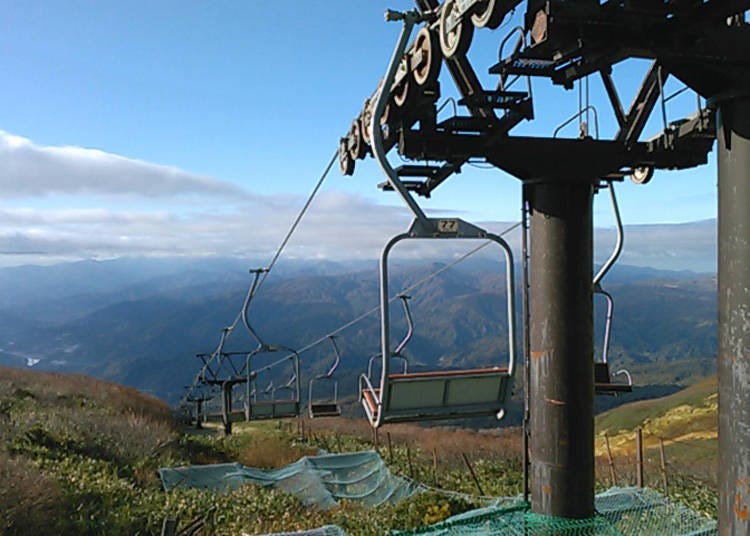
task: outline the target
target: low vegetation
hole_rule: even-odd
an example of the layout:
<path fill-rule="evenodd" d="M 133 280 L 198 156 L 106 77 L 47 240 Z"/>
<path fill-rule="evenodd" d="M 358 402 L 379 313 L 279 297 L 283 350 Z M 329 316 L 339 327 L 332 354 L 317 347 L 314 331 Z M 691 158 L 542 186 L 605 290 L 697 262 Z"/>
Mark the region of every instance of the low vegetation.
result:
<path fill-rule="evenodd" d="M 165 517 L 179 518 L 182 525 L 197 518 L 205 522 L 209 534 L 258 534 L 338 524 L 350 535 L 382 535 L 393 529 L 415 528 L 484 504 L 476 495 L 513 496 L 522 492 L 520 435 L 517 430 L 471 431 L 441 427 L 427 429 L 404 425 L 390 426 L 377 437 L 377 449 L 392 471 L 428 485 L 433 489 L 394 506 L 369 509 L 348 502 L 328 511 L 312 508 L 279 491 L 247 485 L 225 495 L 203 490 L 163 491 L 157 472 L 160 467 L 235 461 L 253 467 L 279 467 L 323 449 L 332 452 L 352 452 L 373 449 L 375 437 L 363 422 L 343 419 L 300 423 L 291 421 L 235 425 L 235 434 L 225 439 L 216 428 L 186 430 L 174 421 L 168 407 L 158 400 L 128 388 L 80 376 L 40 373 L 2 368 L 0 373 L 0 444 L 0 534 L 159 534 Z M 689 478 L 671 476 L 671 493 L 711 513 L 715 496 Z M 606 474 L 602 469 L 602 487 L 608 486 Z"/>

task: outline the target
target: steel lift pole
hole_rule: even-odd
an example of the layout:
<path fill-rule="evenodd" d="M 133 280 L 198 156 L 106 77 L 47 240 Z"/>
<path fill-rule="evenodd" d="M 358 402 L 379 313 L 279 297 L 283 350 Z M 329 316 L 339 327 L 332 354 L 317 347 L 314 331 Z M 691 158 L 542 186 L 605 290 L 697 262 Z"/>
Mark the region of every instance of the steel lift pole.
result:
<path fill-rule="evenodd" d="M 718 143 L 718 292 L 719 314 L 718 322 L 719 432 L 719 534 L 750 535 L 750 94 L 719 103 Z"/>
<path fill-rule="evenodd" d="M 593 292 L 592 277 L 593 247 L 593 183 L 566 180 L 538 182 L 530 187 L 531 280 L 530 295 L 531 329 L 530 398 L 530 454 L 532 487 L 531 500 L 532 511 L 539 514 L 570 518 L 586 518 L 594 515 L 594 390 L 593 363 Z"/>

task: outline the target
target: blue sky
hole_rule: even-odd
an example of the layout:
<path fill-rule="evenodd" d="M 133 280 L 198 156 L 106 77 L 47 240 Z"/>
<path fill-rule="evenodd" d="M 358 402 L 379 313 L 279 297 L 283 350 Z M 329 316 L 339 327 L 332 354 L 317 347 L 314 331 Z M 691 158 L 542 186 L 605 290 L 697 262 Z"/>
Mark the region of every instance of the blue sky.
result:
<path fill-rule="evenodd" d="M 123 255 L 265 255 L 275 248 L 353 119 L 385 70 L 400 25 L 382 22 L 385 8 L 408 9 L 414 5 L 404 0 L 233 1 L 110 2 L 62 0 L 38 2 L 7 0 L 0 5 L 0 179 L 0 265 Z M 360 163 L 353 179 L 333 173 L 290 249 L 292 255 L 333 258 L 372 256 L 389 234 L 404 229 L 409 217 L 393 194 L 380 193 L 374 186 L 383 179 L 373 162 Z M 715 217 L 715 160 L 705 167 L 685 172 L 661 172 L 646 187 L 624 182 L 618 189 L 625 223 L 635 225 L 691 222 Z M 430 214 L 455 212 L 498 229 L 519 217 L 519 182 L 497 171 L 469 167 L 442 187 L 425 206 Z M 517 133 L 546 135 L 577 110 L 578 94 L 534 80 L 537 121 L 519 128 Z M 500 39 L 518 19 L 518 15 L 498 31 L 477 31 L 470 56 L 488 87 L 495 82 L 485 69 L 494 63 Z M 642 79 L 645 63 L 633 61 L 614 70 L 626 104 Z M 592 103 L 598 107 L 601 137 L 612 136 L 615 126 L 597 78 L 591 80 Z M 686 94 L 669 104 L 670 117 L 677 118 L 695 109 L 695 97 Z M 612 226 L 605 198 L 596 201 L 596 225 Z M 447 73 L 443 75 L 444 97 L 455 93 Z M 657 117 L 647 127 L 647 136 L 660 130 L 662 121 Z M 687 244 L 689 225 L 672 228 Z M 633 232 L 645 240 L 655 233 Z M 681 87 L 674 81 L 668 85 L 670 91 Z"/>

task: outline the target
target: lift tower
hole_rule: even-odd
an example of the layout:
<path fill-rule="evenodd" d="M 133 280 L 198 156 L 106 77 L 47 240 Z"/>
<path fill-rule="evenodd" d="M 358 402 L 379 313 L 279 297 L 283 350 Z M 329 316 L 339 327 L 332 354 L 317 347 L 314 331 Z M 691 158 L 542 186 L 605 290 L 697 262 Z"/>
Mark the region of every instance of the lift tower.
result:
<path fill-rule="evenodd" d="M 432 191 L 470 160 L 483 160 L 520 179 L 531 216 L 530 341 L 530 402 L 532 511 L 574 519 L 593 515 L 593 446 L 592 193 L 597 184 L 630 176 L 637 182 L 648 183 L 655 169 L 682 169 L 704 164 L 716 138 L 716 114 L 719 118 L 719 210 L 720 528 L 722 534 L 748 534 L 750 491 L 750 218 L 750 56 L 750 28 L 744 20 L 750 0 L 473 0 L 416 0 L 418 18 L 424 22 L 412 44 L 405 49 L 395 76 L 380 83 L 341 142 L 339 153 L 342 172 L 352 175 L 356 160 L 370 155 L 374 131 L 387 151 L 396 147 L 401 156 L 412 161 L 395 169 L 399 179 L 381 186 L 398 191 L 414 213 L 413 194 L 429 197 Z M 600 76 L 619 129 L 611 139 L 592 138 L 591 128 L 582 128 L 580 138 L 512 136 L 511 131 L 522 121 L 534 119 L 530 78 L 545 77 L 567 89 L 588 75 Z M 475 28 L 496 28 L 515 9 L 523 10 L 523 24 L 500 41 L 498 63 L 487 68 L 499 78 L 495 88 L 483 88 L 467 56 Z M 629 109 L 623 108 L 611 66 L 629 58 L 645 58 L 654 61 Z M 666 124 L 664 83 L 672 75 L 708 101 L 704 107 L 700 98 L 695 114 Z M 469 114 L 438 118 L 439 74 L 442 63 L 448 70 Z M 661 103 L 664 128 L 660 135 L 645 141 L 639 138 L 657 103 Z M 373 120 L 373 104 L 384 91 L 390 100 L 376 125 Z"/>

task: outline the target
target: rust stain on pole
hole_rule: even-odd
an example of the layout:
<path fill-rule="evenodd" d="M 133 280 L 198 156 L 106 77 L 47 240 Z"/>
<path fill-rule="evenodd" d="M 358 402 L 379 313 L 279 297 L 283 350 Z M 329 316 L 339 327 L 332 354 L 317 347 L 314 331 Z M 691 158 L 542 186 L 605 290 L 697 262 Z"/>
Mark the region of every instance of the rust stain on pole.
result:
<path fill-rule="evenodd" d="M 586 518 L 594 515 L 593 380 L 592 212 L 592 188 L 589 183 L 563 184 L 555 182 L 529 185 L 531 252 L 530 302 L 531 328 L 530 399 L 542 401 L 530 407 L 531 506 L 534 513 L 570 518 Z"/>

